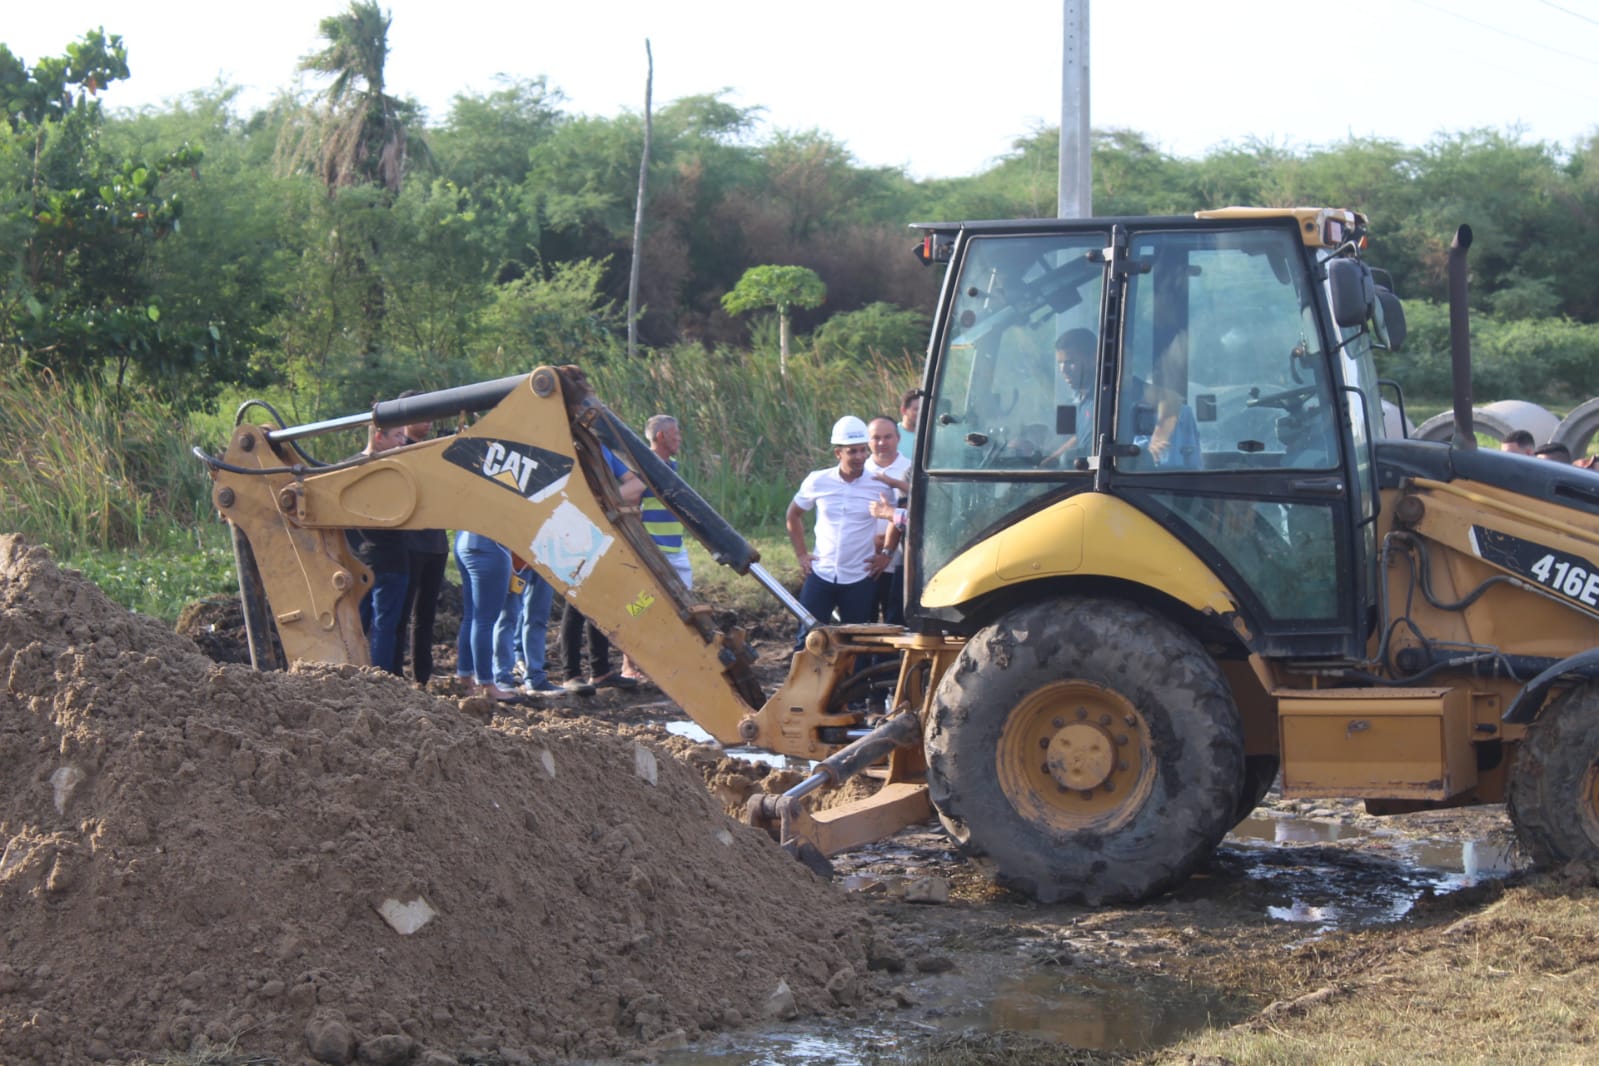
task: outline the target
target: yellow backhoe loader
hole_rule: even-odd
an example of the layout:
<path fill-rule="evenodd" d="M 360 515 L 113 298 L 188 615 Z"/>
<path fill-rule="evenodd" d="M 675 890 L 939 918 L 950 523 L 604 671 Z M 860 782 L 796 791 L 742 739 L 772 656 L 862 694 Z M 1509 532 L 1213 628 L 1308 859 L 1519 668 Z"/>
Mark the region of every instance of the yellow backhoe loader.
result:
<path fill-rule="evenodd" d="M 1362 258 L 1368 221 L 1349 209 L 1229 209 L 1188 216 L 920 225 L 919 256 L 945 273 L 927 362 L 907 525 L 906 627 L 818 625 L 760 566 L 757 554 L 595 397 L 579 369 L 542 366 L 523 376 L 380 403 L 367 413 L 299 427 L 240 421 L 224 456 L 209 457 L 217 509 L 232 525 L 254 662 L 265 669 L 289 659 L 366 662 L 357 606 L 372 576 L 347 550 L 344 528 L 470 528 L 525 556 L 716 739 L 815 761 L 815 773 L 788 794 L 753 801 L 749 815 L 810 863 L 937 814 L 965 853 L 1002 883 L 1049 902 L 1147 899 L 1187 877 L 1280 775 L 1285 796 L 1363 797 L 1376 812 L 1506 800 L 1525 847 L 1545 863 L 1599 855 L 1599 473 L 1474 447 L 1464 313 L 1466 228 L 1450 253 L 1457 331 L 1457 437 L 1451 444 L 1386 438 L 1373 348 L 1397 347 L 1405 329 L 1398 302 Z M 723 632 L 657 552 L 603 458 L 606 447 L 643 478 L 719 562 L 764 583 L 810 630 L 781 687 L 762 692 L 741 631 Z M 334 430 L 460 419 L 456 435 L 342 463 L 317 465 L 298 442 Z M 815 812 L 808 797 L 872 766 L 883 784 L 870 798 Z M 863 698 L 889 684 L 887 705 Z"/>

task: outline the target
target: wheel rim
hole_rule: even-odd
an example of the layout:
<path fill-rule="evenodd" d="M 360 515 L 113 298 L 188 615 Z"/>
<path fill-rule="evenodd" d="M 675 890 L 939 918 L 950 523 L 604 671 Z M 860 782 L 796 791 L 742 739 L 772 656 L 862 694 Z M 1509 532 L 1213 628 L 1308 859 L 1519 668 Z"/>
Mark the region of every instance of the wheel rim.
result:
<path fill-rule="evenodd" d="M 1147 724 L 1135 707 L 1117 692 L 1089 681 L 1075 680 L 1050 684 L 1034 691 L 1011 711 L 1001 735 L 996 757 L 999 780 L 1005 794 L 1019 814 L 1054 831 L 1111 830 L 1130 817 L 1148 800 L 1155 771 Z"/>

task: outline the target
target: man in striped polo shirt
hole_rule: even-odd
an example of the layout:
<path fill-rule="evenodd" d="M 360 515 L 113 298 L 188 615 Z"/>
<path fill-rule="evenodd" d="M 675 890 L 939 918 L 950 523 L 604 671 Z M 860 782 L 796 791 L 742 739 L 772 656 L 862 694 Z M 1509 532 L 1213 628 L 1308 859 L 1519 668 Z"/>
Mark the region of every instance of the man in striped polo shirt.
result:
<path fill-rule="evenodd" d="M 646 529 L 681 578 L 686 588 L 693 588 L 693 580 L 691 566 L 684 543 L 684 528 L 680 521 L 663 505 L 653 492 L 646 491 L 640 501 L 641 517 Z M 646 422 L 645 437 L 655 455 L 676 471 L 678 465 L 676 457 L 681 448 L 682 440 L 680 427 L 675 417 L 665 414 L 656 414 Z"/>
<path fill-rule="evenodd" d="M 641 520 L 666 559 L 673 566 L 686 588 L 693 589 L 693 577 L 690 561 L 684 542 L 684 526 L 661 502 L 653 492 L 647 491 L 639 502 Z M 674 416 L 656 413 L 645 424 L 645 437 L 655 455 L 675 471 L 678 466 L 676 458 L 682 443 L 680 426 Z M 637 680 L 647 680 L 628 656 L 624 654 L 622 673 L 624 677 Z"/>

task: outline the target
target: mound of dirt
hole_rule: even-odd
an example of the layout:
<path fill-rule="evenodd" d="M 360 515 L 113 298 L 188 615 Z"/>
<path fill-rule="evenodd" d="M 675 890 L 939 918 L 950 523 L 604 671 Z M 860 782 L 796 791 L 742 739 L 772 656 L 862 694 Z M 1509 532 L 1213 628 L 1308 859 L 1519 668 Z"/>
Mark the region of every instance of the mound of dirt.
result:
<path fill-rule="evenodd" d="M 13 535 L 0 539 L 0 1062 L 84 1063 L 226 1044 L 293 1063 L 448 1063 L 464 1052 L 509 1062 L 607 1056 L 769 1016 L 830 1010 L 861 995 L 871 928 L 859 904 L 814 878 L 759 832 L 727 818 L 693 769 L 633 738 L 490 717 L 491 708 L 438 699 L 372 669 L 307 667 L 276 675 L 208 661 L 188 639 L 112 603 L 96 588 Z"/>

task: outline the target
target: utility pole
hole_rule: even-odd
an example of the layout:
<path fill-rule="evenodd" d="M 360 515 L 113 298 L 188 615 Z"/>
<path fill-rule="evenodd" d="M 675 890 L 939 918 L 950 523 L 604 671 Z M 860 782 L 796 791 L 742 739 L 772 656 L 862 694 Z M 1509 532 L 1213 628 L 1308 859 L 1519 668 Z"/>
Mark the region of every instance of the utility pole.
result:
<path fill-rule="evenodd" d="M 1092 196 L 1089 57 L 1089 0 L 1063 0 L 1062 94 L 1058 173 L 1059 177 L 1057 218 L 1087 218 L 1092 216 Z"/>
<path fill-rule="evenodd" d="M 649 39 L 645 38 L 647 65 L 644 111 L 644 136 L 641 157 L 629 279 L 627 353 L 630 359 L 637 355 L 640 271 L 647 188 L 647 178 L 651 155 L 652 120 L 653 58 Z"/>

